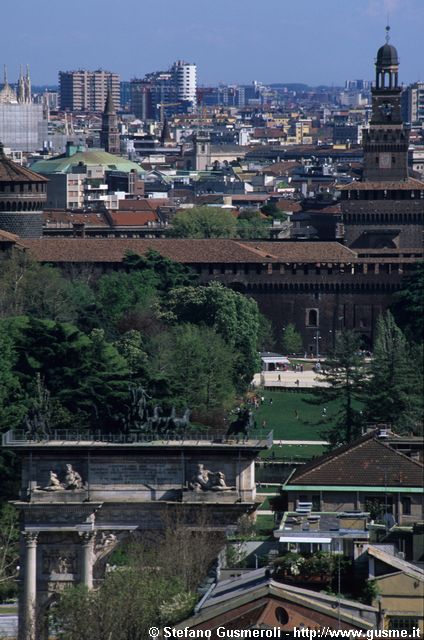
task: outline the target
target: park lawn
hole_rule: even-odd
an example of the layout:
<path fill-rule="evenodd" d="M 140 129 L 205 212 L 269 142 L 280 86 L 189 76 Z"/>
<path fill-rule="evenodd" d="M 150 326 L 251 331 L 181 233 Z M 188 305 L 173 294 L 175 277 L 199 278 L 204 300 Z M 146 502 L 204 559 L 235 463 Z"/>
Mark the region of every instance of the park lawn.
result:
<path fill-rule="evenodd" d="M 271 448 L 261 452 L 258 456 L 262 459 L 289 461 L 294 461 L 299 460 L 306 461 L 321 455 L 326 452 L 326 447 L 323 445 L 274 445 Z"/>
<path fill-rule="evenodd" d="M 272 535 L 272 531 L 276 528 L 273 515 L 262 515 L 258 511 L 255 525 L 255 529 L 258 536 L 268 535 Z"/>
<path fill-rule="evenodd" d="M 271 507 L 269 502 L 269 498 L 265 498 L 264 500 L 258 509 L 258 513 L 259 515 L 261 511 L 271 510 Z M 279 496 L 279 492 L 275 494 Z"/>
<path fill-rule="evenodd" d="M 293 391 L 268 391 L 258 392 L 259 396 L 263 395 L 266 401 L 253 413 L 258 428 L 263 428 L 264 420 L 266 424 L 265 428 L 273 431 L 273 440 L 323 440 L 323 433 L 333 426 L 338 403 L 334 402 L 326 405 L 327 412 L 324 418 L 322 414 L 323 406 L 310 404 L 305 401 L 314 397 L 309 393 Z M 272 398 L 272 404 L 269 403 Z"/>

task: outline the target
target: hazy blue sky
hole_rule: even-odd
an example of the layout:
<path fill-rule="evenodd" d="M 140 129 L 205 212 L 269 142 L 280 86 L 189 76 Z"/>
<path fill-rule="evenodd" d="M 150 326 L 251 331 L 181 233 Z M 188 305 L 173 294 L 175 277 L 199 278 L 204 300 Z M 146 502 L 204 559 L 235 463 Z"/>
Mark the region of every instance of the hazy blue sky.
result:
<path fill-rule="evenodd" d="M 424 79 L 423 37 L 424 29 L 424 0 L 65 0 L 0 0 L 1 35 L 0 48 L 0 64 L 8 64 L 10 80 L 15 80 L 21 63 L 30 63 L 33 83 L 56 83 L 58 70 L 82 68 L 92 69 L 100 67 L 118 72 L 123 80 L 142 75 L 149 71 L 167 69 L 176 58 L 197 62 L 199 84 L 261 81 L 266 82 L 302 82 L 310 84 L 341 84 L 347 79 L 372 78 L 374 58 L 378 47 L 384 42 L 384 30 L 389 10 L 392 41 L 398 48 L 401 64 L 400 78 L 406 83 Z"/>

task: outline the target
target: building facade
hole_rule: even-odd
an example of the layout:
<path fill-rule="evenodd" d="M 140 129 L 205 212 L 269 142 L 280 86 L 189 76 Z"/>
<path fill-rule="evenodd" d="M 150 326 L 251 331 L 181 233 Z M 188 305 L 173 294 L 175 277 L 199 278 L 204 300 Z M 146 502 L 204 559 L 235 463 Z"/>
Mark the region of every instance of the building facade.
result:
<path fill-rule="evenodd" d="M 105 106 L 108 90 L 111 90 L 115 108 L 119 108 L 120 102 L 120 79 L 118 74 L 102 70 L 91 71 L 83 70 L 75 71 L 59 71 L 59 101 L 61 110 L 91 112 L 103 112 Z"/>

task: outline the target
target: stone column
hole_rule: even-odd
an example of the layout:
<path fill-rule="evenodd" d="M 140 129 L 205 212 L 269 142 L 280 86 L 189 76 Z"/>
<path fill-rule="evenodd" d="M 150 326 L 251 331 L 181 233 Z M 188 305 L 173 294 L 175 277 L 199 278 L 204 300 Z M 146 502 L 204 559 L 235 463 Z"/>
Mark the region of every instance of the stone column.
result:
<path fill-rule="evenodd" d="M 36 627 L 37 623 L 36 616 L 36 589 L 37 577 L 36 560 L 37 540 L 38 532 L 29 531 L 24 533 L 25 544 L 24 587 L 23 602 L 24 608 L 23 613 L 23 624 L 21 627 L 20 640 L 35 640 L 36 636 Z"/>
<path fill-rule="evenodd" d="M 94 532 L 85 532 L 80 534 L 82 541 L 82 565 L 81 576 L 82 582 L 86 585 L 88 589 L 93 589 L 93 558 Z"/>

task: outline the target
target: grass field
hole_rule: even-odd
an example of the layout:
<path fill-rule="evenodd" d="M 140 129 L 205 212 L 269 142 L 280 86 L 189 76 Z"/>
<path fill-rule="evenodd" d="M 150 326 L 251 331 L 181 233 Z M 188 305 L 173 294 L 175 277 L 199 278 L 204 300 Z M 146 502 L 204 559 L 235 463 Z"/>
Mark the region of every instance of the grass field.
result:
<path fill-rule="evenodd" d="M 326 447 L 322 445 L 274 445 L 272 448 L 261 452 L 258 456 L 263 459 L 290 461 L 303 460 L 308 460 L 325 452 Z"/>
<path fill-rule="evenodd" d="M 268 535 L 272 535 L 272 532 L 275 527 L 274 519 L 274 515 L 262 515 L 261 516 L 259 512 L 257 515 L 256 524 L 255 528 L 258 535 L 266 536 Z"/>
<path fill-rule="evenodd" d="M 323 433 L 333 426 L 339 405 L 338 401 L 325 405 L 327 414 L 323 415 L 324 405 L 309 404 L 306 400 L 314 398 L 310 393 L 293 391 L 266 391 L 258 392 L 259 396 L 264 395 L 265 401 L 258 409 L 253 411 L 258 428 L 262 428 L 264 420 L 268 429 L 272 429 L 274 440 L 324 440 Z M 355 402 L 356 408 L 361 408 L 360 403 Z"/>
<path fill-rule="evenodd" d="M 326 406 L 327 414 L 325 418 L 321 417 L 323 407 L 309 404 L 304 400 L 312 398 L 311 394 L 303 392 L 275 391 L 264 391 L 265 402 L 254 412 L 256 422 L 259 429 L 266 421 L 266 427 L 273 430 L 274 439 L 291 440 L 322 440 L 322 432 L 332 425 L 332 419 L 337 409 L 335 404 Z"/>

